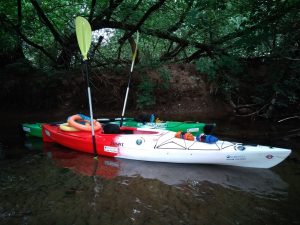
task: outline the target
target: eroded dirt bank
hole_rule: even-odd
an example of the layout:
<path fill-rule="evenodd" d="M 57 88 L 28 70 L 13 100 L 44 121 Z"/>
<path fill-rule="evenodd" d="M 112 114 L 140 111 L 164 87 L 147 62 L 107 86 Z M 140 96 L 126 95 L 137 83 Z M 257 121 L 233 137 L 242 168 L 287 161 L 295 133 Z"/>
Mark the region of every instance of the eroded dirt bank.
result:
<path fill-rule="evenodd" d="M 209 118 L 220 118 L 233 114 L 233 111 L 229 104 L 217 96 L 210 94 L 209 83 L 205 81 L 205 77 L 200 75 L 196 70 L 193 65 L 183 64 L 165 66 L 161 68 L 154 68 L 151 70 L 137 67 L 133 74 L 127 106 L 126 114 L 132 116 L 142 113 L 155 113 L 161 116 L 167 115 L 170 116 L 186 115 L 185 119 L 189 119 L 202 117 Z M 5 69 L 1 78 L 1 111 L 13 111 L 15 110 L 40 114 L 42 112 L 50 113 L 56 115 L 80 112 L 86 112 L 88 108 L 87 105 L 86 84 L 80 70 L 65 72 L 42 72 L 25 66 L 21 69 Z M 91 75 L 92 79 L 92 93 L 94 110 L 96 115 L 111 116 L 116 116 L 121 114 L 128 78 L 128 70 L 126 68 L 122 70 L 118 69 L 102 71 L 93 70 Z M 152 88 L 148 89 L 147 85 L 152 85 Z M 144 98 L 142 102 L 139 99 Z"/>

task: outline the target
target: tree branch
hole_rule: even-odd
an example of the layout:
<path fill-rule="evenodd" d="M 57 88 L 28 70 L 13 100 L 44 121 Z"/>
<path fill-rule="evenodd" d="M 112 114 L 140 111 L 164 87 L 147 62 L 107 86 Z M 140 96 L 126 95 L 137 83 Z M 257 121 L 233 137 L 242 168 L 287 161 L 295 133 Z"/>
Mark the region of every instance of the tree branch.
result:
<path fill-rule="evenodd" d="M 13 29 L 22 39 L 24 41 L 29 45 L 39 50 L 47 56 L 51 61 L 56 62 L 55 58 L 50 55 L 43 47 L 33 42 L 26 37 L 21 31 L 19 26 L 18 25 L 16 26 L 12 23 L 6 15 L 2 15 L 1 17 L 5 17 L 3 19 L 3 21 L 9 24 Z"/>
<path fill-rule="evenodd" d="M 135 11 L 143 1 L 144 0 L 138 0 L 138 1 L 134 7 L 133 6 L 132 11 Z M 123 22 L 126 22 L 130 16 L 132 14 L 128 14 L 124 19 Z"/>
<path fill-rule="evenodd" d="M 185 19 L 187 14 L 191 8 L 193 4 L 194 0 L 189 0 L 187 6 L 185 10 L 180 16 L 179 20 L 172 26 L 166 31 L 171 33 L 179 29 L 181 24 L 183 23 L 184 19 Z"/>
<path fill-rule="evenodd" d="M 18 24 L 17 25 L 19 29 L 20 29 L 22 21 L 22 5 L 21 0 L 19 0 L 17 1 L 18 11 Z"/>
<path fill-rule="evenodd" d="M 104 36 L 99 36 L 97 43 L 94 47 L 90 54 L 90 58 L 93 58 L 95 54 L 96 50 L 97 50 L 101 43 L 104 38 Z"/>
<path fill-rule="evenodd" d="M 169 51 L 161 56 L 160 58 L 162 61 L 167 60 L 171 58 L 175 57 L 187 46 L 182 46 L 179 44 L 171 51 Z"/>
<path fill-rule="evenodd" d="M 114 10 L 121 4 L 123 0 L 119 0 L 113 1 L 115 0 L 110 0 L 109 2 L 109 6 L 100 13 L 95 19 L 95 20 L 100 21 L 109 21 Z"/>
<path fill-rule="evenodd" d="M 123 37 L 119 39 L 119 43 L 123 43 L 137 31 L 142 25 L 150 16 L 151 14 L 157 10 L 163 5 L 166 0 L 159 0 L 157 3 L 150 7 L 137 24 L 136 24 L 134 28 L 129 31 L 130 32 L 125 33 Z"/>
<path fill-rule="evenodd" d="M 200 43 L 199 42 L 191 41 L 178 37 L 166 32 L 159 30 L 148 28 L 144 28 L 140 29 L 140 33 L 143 33 L 152 36 L 172 41 L 181 45 L 184 47 L 190 45 L 200 49 L 200 48 L 206 51 L 214 49 L 213 45 Z M 136 26 L 135 25 L 114 21 L 102 21 L 94 20 L 92 24 L 92 26 L 94 30 L 106 28 L 110 28 L 127 30 L 131 30 L 131 31 L 135 30 Z"/>
<path fill-rule="evenodd" d="M 90 13 L 88 21 L 91 22 L 93 18 L 94 12 L 95 12 L 96 0 L 92 0 Z"/>
<path fill-rule="evenodd" d="M 48 18 L 45 14 L 41 7 L 39 5 L 37 1 L 35 0 L 30 0 L 31 3 L 34 7 L 37 12 L 37 13 L 42 21 L 41 22 L 45 24 L 49 29 L 53 35 L 56 41 L 58 41 L 62 47 L 66 47 L 65 46 L 64 40 L 61 37 L 57 30 L 54 27 Z"/>
<path fill-rule="evenodd" d="M 281 10 L 277 13 L 270 15 L 272 16 L 267 17 L 258 23 L 252 26 L 236 32 L 228 34 L 215 41 L 212 42 L 213 45 L 221 44 L 227 41 L 243 36 L 248 34 L 262 27 L 280 19 L 281 17 L 285 16 L 288 11 L 292 10 L 296 10 L 294 4 L 290 4 L 292 5 L 288 7 L 284 10 Z"/>

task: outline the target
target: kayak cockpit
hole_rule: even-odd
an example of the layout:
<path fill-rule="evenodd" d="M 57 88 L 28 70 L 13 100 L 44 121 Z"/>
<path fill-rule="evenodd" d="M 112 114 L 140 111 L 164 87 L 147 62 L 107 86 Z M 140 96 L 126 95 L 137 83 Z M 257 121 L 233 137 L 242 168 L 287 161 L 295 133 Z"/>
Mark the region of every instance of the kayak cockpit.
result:
<path fill-rule="evenodd" d="M 104 135 L 105 134 L 158 134 L 159 132 L 158 130 L 150 129 L 141 129 L 134 127 L 119 127 L 118 125 L 114 124 L 106 124 L 102 126 Z"/>

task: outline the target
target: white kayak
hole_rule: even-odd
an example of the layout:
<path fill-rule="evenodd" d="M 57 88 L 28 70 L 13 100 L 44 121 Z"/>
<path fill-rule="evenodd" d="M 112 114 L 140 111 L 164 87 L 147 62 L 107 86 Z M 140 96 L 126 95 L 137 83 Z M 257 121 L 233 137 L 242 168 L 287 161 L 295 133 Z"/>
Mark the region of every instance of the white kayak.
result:
<path fill-rule="evenodd" d="M 150 137 L 145 135 L 139 138 L 132 136 L 119 136 L 117 139 L 117 143 L 122 143 L 119 147 L 119 153 L 117 157 L 121 158 L 159 162 L 180 163 L 209 164 L 227 165 L 236 166 L 262 168 L 270 168 L 280 163 L 290 155 L 291 151 L 290 149 L 279 148 L 259 145 L 250 145 L 219 140 L 215 143 L 211 144 L 202 142 L 185 140 L 175 137 L 175 132 L 168 132 L 162 131 L 160 135 L 156 138 Z M 138 139 L 141 143 L 139 146 L 136 143 Z"/>

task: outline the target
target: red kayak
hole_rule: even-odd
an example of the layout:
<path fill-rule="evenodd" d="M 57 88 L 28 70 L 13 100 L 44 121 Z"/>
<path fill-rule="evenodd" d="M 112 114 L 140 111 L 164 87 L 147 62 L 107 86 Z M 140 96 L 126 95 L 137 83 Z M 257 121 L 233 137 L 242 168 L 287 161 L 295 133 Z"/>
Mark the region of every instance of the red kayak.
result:
<path fill-rule="evenodd" d="M 42 134 L 44 142 L 55 142 L 60 144 L 71 149 L 87 153 L 94 153 L 91 132 L 81 131 L 71 132 L 67 132 L 60 129 L 58 125 L 44 124 L 42 127 Z M 118 141 L 117 138 L 120 136 L 128 135 L 130 134 L 134 136 L 141 135 L 159 135 L 163 132 L 159 130 L 147 129 L 141 129 L 133 127 L 120 127 L 120 134 L 106 134 L 102 133 L 102 130 L 95 131 L 96 140 L 96 144 L 97 154 L 104 156 L 112 157 L 116 157 L 118 154 L 118 148 L 124 145 L 124 143 Z"/>

